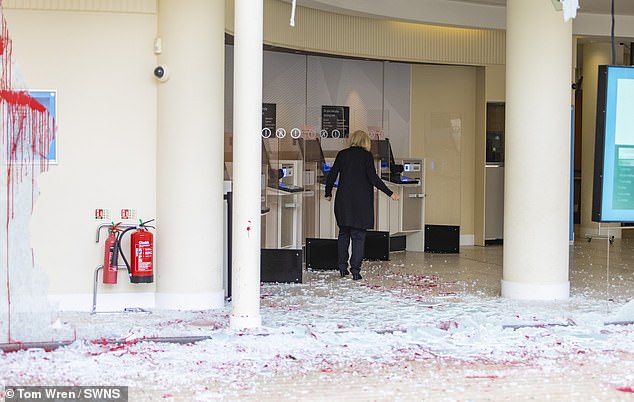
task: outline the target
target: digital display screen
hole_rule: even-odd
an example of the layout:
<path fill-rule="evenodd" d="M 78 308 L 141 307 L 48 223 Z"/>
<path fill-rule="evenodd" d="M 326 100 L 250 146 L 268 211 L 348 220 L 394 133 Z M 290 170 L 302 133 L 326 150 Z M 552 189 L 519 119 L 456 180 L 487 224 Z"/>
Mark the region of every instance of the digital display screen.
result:
<path fill-rule="evenodd" d="M 634 67 L 601 65 L 599 69 L 599 76 L 597 98 L 597 117 L 595 151 L 595 169 L 594 176 L 592 220 L 599 222 L 634 222 Z"/>

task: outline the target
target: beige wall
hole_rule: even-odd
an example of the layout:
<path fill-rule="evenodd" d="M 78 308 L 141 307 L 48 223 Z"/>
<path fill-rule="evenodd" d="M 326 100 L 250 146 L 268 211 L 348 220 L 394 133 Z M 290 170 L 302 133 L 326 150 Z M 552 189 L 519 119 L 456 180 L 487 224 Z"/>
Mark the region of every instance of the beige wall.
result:
<path fill-rule="evenodd" d="M 155 216 L 156 126 L 156 83 L 151 74 L 157 59 L 151 49 L 157 30 L 156 14 L 149 12 L 82 12 L 75 10 L 42 11 L 21 9 L 5 9 L 10 36 L 13 40 L 13 55 L 29 88 L 58 90 L 58 162 L 39 178 L 40 194 L 36 202 L 31 227 L 31 239 L 36 263 L 48 274 L 50 294 L 91 294 L 94 269 L 103 259 L 103 236 L 100 244 L 95 243 L 96 226 L 103 222 L 94 220 L 94 209 L 100 208 L 110 209 L 111 220 L 118 221 L 121 208 L 136 209 L 139 218 L 149 219 Z M 132 289 L 125 278 L 113 291 L 124 291 Z M 85 310 L 89 305 L 76 307 Z"/>
<path fill-rule="evenodd" d="M 505 63 L 500 65 L 487 65 L 485 70 L 486 80 L 486 102 L 505 102 L 506 82 L 505 78 L 506 72 L 506 67 Z"/>
<path fill-rule="evenodd" d="M 412 65 L 411 134 L 410 147 L 412 156 L 421 156 L 426 158 L 426 205 L 425 218 L 427 224 L 460 225 L 462 235 L 474 233 L 475 132 L 476 128 L 476 67 L 421 65 Z"/>

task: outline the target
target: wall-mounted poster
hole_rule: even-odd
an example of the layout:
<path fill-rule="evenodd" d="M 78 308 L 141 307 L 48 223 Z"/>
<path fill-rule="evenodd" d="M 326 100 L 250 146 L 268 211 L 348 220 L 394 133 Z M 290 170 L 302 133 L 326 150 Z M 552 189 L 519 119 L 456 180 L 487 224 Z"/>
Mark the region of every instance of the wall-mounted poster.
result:
<path fill-rule="evenodd" d="M 55 90 L 5 90 L 0 93 L 1 112 L 0 120 L 2 120 L 5 133 L 5 157 L 8 164 L 22 164 L 39 163 L 45 161 L 48 165 L 57 163 L 58 154 L 57 149 L 57 94 Z"/>
<path fill-rule="evenodd" d="M 44 106 L 51 116 L 52 116 L 56 126 L 58 125 L 57 110 L 57 90 L 29 90 L 30 96 Z M 55 135 L 52 140 L 49 147 L 49 151 L 45 158 L 49 164 L 56 164 L 58 160 L 57 141 L 58 131 L 55 129 Z"/>
<path fill-rule="evenodd" d="M 634 222 L 634 112 L 634 67 L 601 65 L 599 69 L 597 100 L 594 185 L 592 219 L 599 222 Z"/>
<path fill-rule="evenodd" d="M 349 133 L 349 106 L 344 106 L 322 105 L 322 114 L 321 118 L 322 122 L 322 136 L 329 138 L 347 138 Z"/>

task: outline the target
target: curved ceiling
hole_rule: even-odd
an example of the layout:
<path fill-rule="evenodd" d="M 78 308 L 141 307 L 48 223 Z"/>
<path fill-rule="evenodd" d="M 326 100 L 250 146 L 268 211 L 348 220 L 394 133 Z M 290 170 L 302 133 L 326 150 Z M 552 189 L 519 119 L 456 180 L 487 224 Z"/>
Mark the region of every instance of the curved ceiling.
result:
<path fill-rule="evenodd" d="M 611 0 L 579 0 L 580 6 L 578 13 L 611 14 Z M 615 1 L 615 15 L 634 15 L 634 1 L 625 0 L 627 1 Z M 446 0 L 453 2 L 486 5 L 492 5 L 504 7 L 506 4 L 506 0 Z"/>
<path fill-rule="evenodd" d="M 310 7 L 332 12 L 411 22 L 475 28 L 505 29 L 506 21 L 506 0 L 341 0 L 296 0 L 298 6 Z M 611 0 L 580 0 L 580 7 L 576 18 L 573 23 L 573 32 L 577 35 L 600 36 L 609 36 L 611 27 Z M 634 38 L 634 0 L 615 1 L 615 32 L 617 37 L 624 38 Z M 551 0 L 555 3 L 559 0 Z"/>

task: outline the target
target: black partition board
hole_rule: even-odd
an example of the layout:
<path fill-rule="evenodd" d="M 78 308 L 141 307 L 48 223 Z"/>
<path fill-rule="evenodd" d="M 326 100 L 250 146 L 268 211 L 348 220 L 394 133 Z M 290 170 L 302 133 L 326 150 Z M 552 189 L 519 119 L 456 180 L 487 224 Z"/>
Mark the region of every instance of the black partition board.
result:
<path fill-rule="evenodd" d="M 402 251 L 406 250 L 407 242 L 406 236 L 404 235 L 399 235 L 395 236 L 391 236 L 390 239 L 390 252 L 401 251 Z"/>
<path fill-rule="evenodd" d="M 302 249 L 261 249 L 261 282 L 294 283 L 302 283 L 303 253 Z"/>
<path fill-rule="evenodd" d="M 338 270 L 338 258 L 337 239 L 306 238 L 306 254 L 305 252 L 306 260 L 306 267 L 310 269 L 323 270 Z"/>
<path fill-rule="evenodd" d="M 322 270 L 338 270 L 338 256 L 337 239 L 306 238 L 306 267 L 311 269 Z M 377 231 L 367 231 L 364 250 L 364 260 L 374 260 L 389 261 L 390 241 L 389 232 Z"/>
<path fill-rule="evenodd" d="M 425 225 L 425 252 L 434 253 L 459 253 L 460 226 L 439 225 Z"/>
<path fill-rule="evenodd" d="M 389 261 L 390 243 L 390 239 L 389 232 L 385 231 L 368 231 L 366 235 L 364 255 L 364 259 L 369 260 Z"/>

